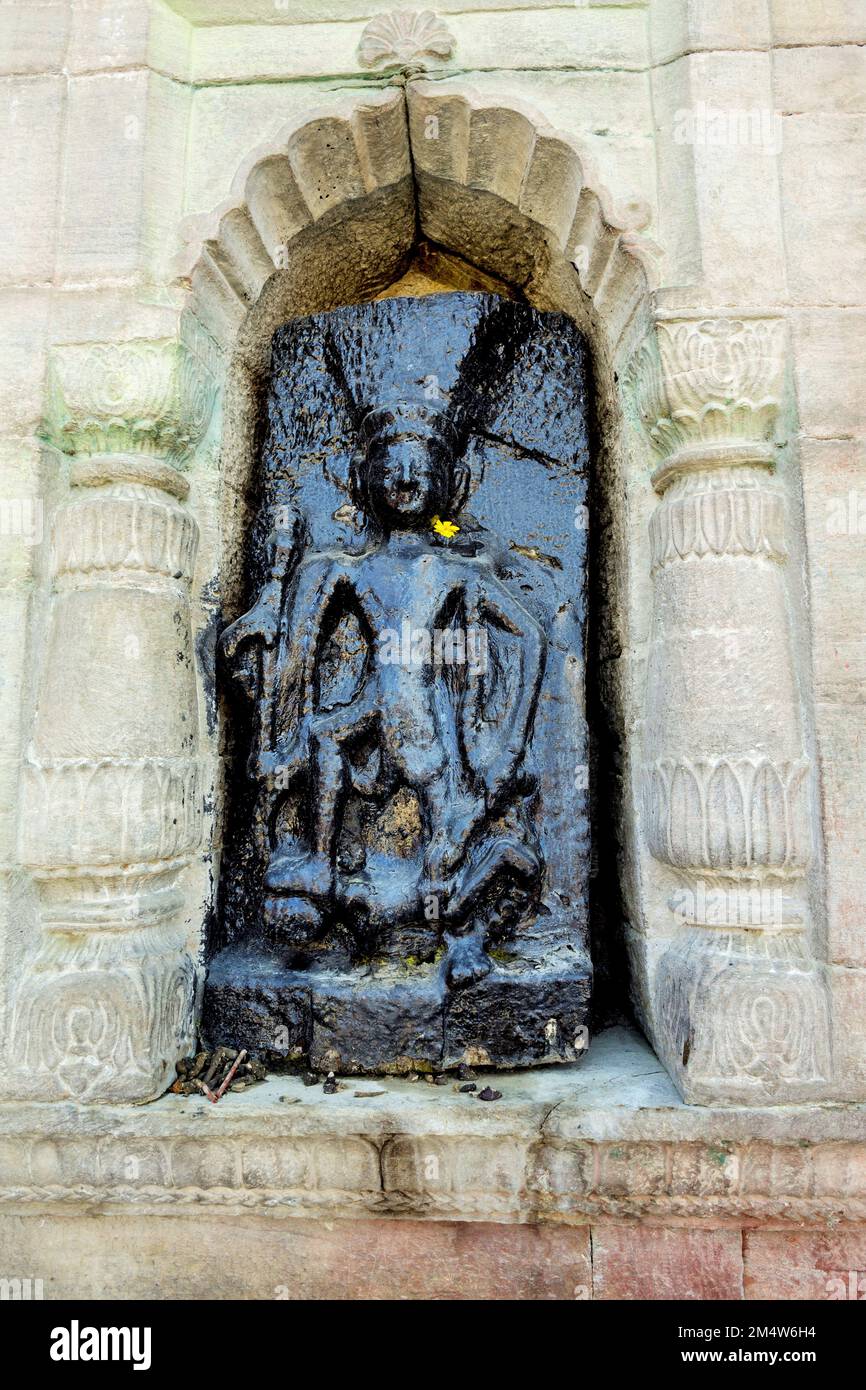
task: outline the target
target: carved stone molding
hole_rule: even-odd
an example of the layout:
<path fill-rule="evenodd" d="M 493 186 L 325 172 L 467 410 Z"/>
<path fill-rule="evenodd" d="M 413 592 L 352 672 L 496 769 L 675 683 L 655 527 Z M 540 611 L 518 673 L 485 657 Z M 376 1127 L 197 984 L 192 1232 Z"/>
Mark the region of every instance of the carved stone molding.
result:
<path fill-rule="evenodd" d="M 61 759 L 25 763 L 22 793 L 25 809 L 21 850 L 23 862 L 39 870 L 59 868 L 175 860 L 189 855 L 199 843 L 201 832 L 201 787 L 198 761 L 188 759 L 151 757 L 134 759 L 106 758 L 97 760 Z"/>
<path fill-rule="evenodd" d="M 779 319 L 690 318 L 657 320 L 655 332 L 633 357 L 628 376 L 629 395 L 635 414 L 661 461 L 653 476 L 653 483 L 661 490 L 678 473 L 690 467 L 705 469 L 730 463 L 774 462 L 772 438 L 780 407 L 785 358 L 784 323 Z"/>
<path fill-rule="evenodd" d="M 667 1055 L 676 1061 L 691 1101 L 710 1105 L 724 1098 L 730 1102 L 760 1104 L 809 1098 L 830 1076 L 828 1003 L 823 981 L 809 956 L 802 932 L 688 927 L 660 961 L 657 984 L 660 1002 L 661 1032 Z"/>
<path fill-rule="evenodd" d="M 173 1076 L 177 1057 L 189 1049 L 193 1040 L 194 965 L 177 934 L 150 927 L 145 933 L 104 937 L 83 936 L 74 950 L 48 935 L 19 992 L 13 1023 L 15 1075 L 26 1094 L 42 1099 L 110 1102 L 148 1098 L 163 1091 Z"/>
<path fill-rule="evenodd" d="M 588 154 L 521 101 L 499 102 L 462 84 L 418 81 L 336 101 L 285 126 L 274 138 L 252 152 L 239 169 L 229 197 L 212 213 L 190 219 L 185 228 L 187 247 L 178 262 L 178 273 L 191 281 L 192 292 L 184 321 L 219 353 L 228 353 L 250 308 L 273 273 L 302 264 L 316 224 L 326 219 L 332 238 L 341 223 L 357 226 L 358 216 L 375 218 L 381 259 L 376 268 L 384 284 L 397 275 L 417 236 L 434 241 L 495 275 L 523 283 L 533 267 L 532 242 L 540 230 L 575 268 L 615 347 L 654 275 L 654 247 L 636 228 L 646 224 L 646 210 L 638 199 L 615 204 Z M 329 284 L 339 276 L 341 303 L 364 297 L 363 265 L 351 254 L 338 263 L 328 243 Z M 525 227 L 525 253 L 517 236 L 502 236 L 503 225 Z M 498 201 L 495 210 L 483 211 L 492 196 Z"/>
<path fill-rule="evenodd" d="M 445 1091 L 385 1080 L 364 1106 L 315 1104 L 297 1077 L 279 1077 L 218 1112 L 218 1136 L 200 1110 L 208 1102 L 167 1097 L 151 1107 L 116 1106 L 90 1114 L 85 1128 L 72 1107 L 0 1106 L 0 1203 L 10 1212 L 36 1202 L 63 1211 L 88 1203 L 137 1214 L 149 1211 L 256 1211 L 274 1218 L 376 1214 L 426 1219 L 577 1223 L 597 1213 L 624 1219 L 690 1218 L 829 1223 L 866 1218 L 865 1118 L 857 1107 L 693 1111 L 675 1104 L 669 1084 L 642 1054 L 642 1083 L 609 1071 L 592 1099 L 569 1077 L 559 1091 L 548 1074 L 535 1092 L 530 1078 L 520 1078 L 518 1099 L 505 1078 L 495 1116 Z M 740 1043 L 746 1063 L 755 1052 L 750 1022 Z M 778 1021 L 767 1017 L 756 1022 L 776 1032 Z M 610 1105 L 612 1087 L 629 1102 Z"/>
<path fill-rule="evenodd" d="M 740 464 L 740 477 L 729 466 L 710 473 L 683 473 L 673 480 L 666 491 L 666 506 L 657 507 L 649 520 L 653 571 L 673 561 L 709 556 L 738 555 L 760 556 L 783 562 L 787 554 L 785 531 L 786 518 L 784 498 L 769 482 L 765 470 L 748 470 Z"/>
<path fill-rule="evenodd" d="M 760 755 L 744 758 L 721 758 L 686 760 L 659 759 L 646 769 L 646 835 L 653 856 L 678 868 L 752 874 L 759 868 L 778 872 L 801 871 L 809 861 L 811 849 L 806 784 L 809 766 L 805 758 L 778 765 Z"/>
<path fill-rule="evenodd" d="M 190 582 L 197 552 L 198 528 L 192 516 L 182 507 L 150 488 L 117 482 L 105 491 L 82 496 L 63 509 L 55 526 L 55 568 L 57 576 L 73 574 L 85 575 L 104 570 L 132 572 Z"/>
<path fill-rule="evenodd" d="M 430 66 L 430 61 L 444 62 L 451 57 L 455 46 L 454 36 L 443 21 L 431 10 L 416 11 L 396 10 L 374 16 L 363 29 L 358 48 L 358 56 L 362 65 L 385 71 L 399 70 L 410 66 L 417 70 Z"/>

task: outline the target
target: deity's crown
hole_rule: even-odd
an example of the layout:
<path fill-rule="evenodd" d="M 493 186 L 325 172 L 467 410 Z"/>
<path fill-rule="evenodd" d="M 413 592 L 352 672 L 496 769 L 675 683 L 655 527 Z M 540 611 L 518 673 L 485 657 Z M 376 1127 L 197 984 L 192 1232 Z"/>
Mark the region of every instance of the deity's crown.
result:
<path fill-rule="evenodd" d="M 422 401 L 406 399 L 373 408 L 364 415 L 361 424 L 361 435 L 364 445 L 368 446 L 375 440 L 408 436 L 426 439 L 435 439 L 453 451 L 458 441 L 458 429 L 441 407 Z"/>

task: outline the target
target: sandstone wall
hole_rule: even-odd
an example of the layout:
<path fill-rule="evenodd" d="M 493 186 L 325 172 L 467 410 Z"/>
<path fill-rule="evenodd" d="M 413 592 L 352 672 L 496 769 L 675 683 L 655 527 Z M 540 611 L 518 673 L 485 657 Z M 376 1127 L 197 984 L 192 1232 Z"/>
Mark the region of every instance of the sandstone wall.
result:
<path fill-rule="evenodd" d="M 155 626 L 180 623 L 189 670 L 217 613 L 226 516 L 219 462 L 226 432 L 219 406 L 191 440 L 172 357 L 206 223 L 240 196 L 238 180 L 259 150 L 327 104 L 350 112 L 361 98 L 388 92 L 388 77 L 358 59 L 358 44 L 375 8 L 357 0 L 25 0 L 0 7 L 4 234 L 0 241 L 0 321 L 6 370 L 0 383 L 2 626 L 2 912 L 0 942 L 4 1030 L 47 912 L 69 923 L 56 873 L 38 898 L 29 868 L 105 863 L 97 808 L 119 795 L 108 782 L 62 792 L 20 776 L 25 746 L 53 764 L 72 757 L 160 766 L 154 787 L 126 779 L 142 819 L 195 797 L 186 733 L 198 722 L 205 814 L 177 850 L 193 860 L 164 893 L 125 878 L 112 889 L 126 903 L 154 891 L 163 955 L 186 959 L 171 977 L 156 969 L 154 989 L 189 991 L 218 859 L 212 813 L 219 772 L 206 660 L 197 662 L 194 692 L 174 690 L 171 719 L 149 736 L 101 730 L 63 704 L 66 677 L 51 652 L 82 642 L 91 623 L 88 684 L 109 708 L 126 710 L 135 699 Z M 784 588 L 755 602 L 779 606 L 791 628 L 784 651 L 748 655 L 762 678 L 731 681 L 733 708 L 747 686 L 765 714 L 765 730 L 743 732 L 751 765 L 772 752 L 777 708 L 796 709 L 784 766 L 808 766 L 810 859 L 806 883 L 809 953 L 832 1003 L 833 1067 L 813 1058 L 809 1094 L 859 1098 L 866 1094 L 866 969 L 863 746 L 864 426 L 864 240 L 863 236 L 864 14 L 849 0 L 815 6 L 807 0 L 666 0 L 536 5 L 446 0 L 437 11 L 455 40 L 450 56 L 432 65 L 436 100 L 471 92 L 476 107 L 532 109 L 537 128 L 554 127 L 584 156 L 604 214 L 641 247 L 656 310 L 668 318 L 711 313 L 720 321 L 773 323 L 785 335 L 772 388 L 786 523 Z M 138 487 L 157 490 L 148 525 L 191 516 L 200 537 L 185 591 L 148 559 L 144 588 L 164 588 L 161 616 L 141 616 L 146 601 L 128 599 L 138 616 L 61 618 L 49 595 L 58 564 L 47 537 L 53 527 L 81 525 L 80 458 L 90 408 L 102 453 L 140 446 L 148 409 L 170 421 L 146 449 L 181 461 L 190 501 L 165 492 L 159 477 L 96 479 L 132 508 Z M 646 446 L 630 436 L 624 504 L 634 536 L 622 598 L 627 647 L 621 659 L 626 721 L 637 742 L 656 717 L 646 660 L 654 645 L 648 525 L 657 503 Z M 635 790 L 625 876 L 635 993 L 647 1027 L 664 1054 L 666 1023 L 654 994 L 658 963 L 680 937 L 667 905 L 678 874 L 651 853 Z M 82 805 L 98 830 L 64 848 L 22 845 L 22 824 L 76 821 Z M 612 274 L 595 266 L 596 242 L 573 231 L 565 253 L 588 283 Z M 129 849 L 115 826 L 115 860 L 142 858 L 150 830 Z M 88 345 L 131 344 L 126 358 L 101 357 Z M 717 684 L 697 682 L 692 703 L 717 699 Z M 673 960 L 671 997 L 694 965 Z M 94 926 L 90 900 L 75 921 Z M 169 862 L 165 845 L 147 863 Z M 701 731 L 695 756 L 710 756 Z"/>

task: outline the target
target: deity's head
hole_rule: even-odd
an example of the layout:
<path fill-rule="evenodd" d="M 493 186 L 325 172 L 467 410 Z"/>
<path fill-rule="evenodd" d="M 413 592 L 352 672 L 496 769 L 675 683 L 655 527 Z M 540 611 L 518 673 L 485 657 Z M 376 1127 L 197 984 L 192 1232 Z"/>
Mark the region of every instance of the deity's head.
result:
<path fill-rule="evenodd" d="M 459 443 L 455 429 L 443 414 L 418 403 L 402 403 L 368 412 L 362 424 L 363 449 L 354 466 L 353 489 L 357 504 L 386 529 L 422 529 L 437 515 L 446 516 L 462 503 L 466 480 L 465 469 L 455 460 Z"/>

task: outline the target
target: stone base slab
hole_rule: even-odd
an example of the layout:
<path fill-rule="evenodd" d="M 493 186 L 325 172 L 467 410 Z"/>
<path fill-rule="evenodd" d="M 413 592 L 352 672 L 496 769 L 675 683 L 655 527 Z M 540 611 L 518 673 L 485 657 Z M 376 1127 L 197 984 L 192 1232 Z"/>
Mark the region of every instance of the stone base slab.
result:
<path fill-rule="evenodd" d="M 228 1214 L 199 1210 L 142 1216 L 133 1211 L 100 1215 L 0 1215 L 0 1263 L 34 1295 L 47 1299 L 286 1300 L 697 1300 L 728 1301 L 769 1299 L 841 1301 L 866 1299 L 866 1225 L 843 1225 L 831 1232 L 684 1224 L 655 1226 L 598 1221 L 590 1225 L 564 1226 L 374 1218 L 331 1221 L 303 1218 L 279 1220 L 271 1213 Z"/>
<path fill-rule="evenodd" d="M 82 1106 L 72 1103 L 0 1104 L 0 1267 L 9 1279 L 41 1279 L 45 1298 L 392 1299 L 862 1299 L 866 1294 L 866 1107 L 853 1105 L 701 1110 L 684 1105 L 643 1039 L 625 1029 L 601 1033 L 580 1064 L 529 1072 L 481 1073 L 503 1096 L 487 1104 L 454 1088 L 395 1078 L 348 1078 L 333 1096 L 285 1075 L 219 1102 L 168 1095 L 147 1106 Z"/>
<path fill-rule="evenodd" d="M 211 963 L 205 992 L 201 1028 L 203 1044 L 210 1049 L 222 1044 L 244 1047 L 276 1063 L 303 1058 L 313 1070 L 350 1074 L 447 1070 L 465 1064 L 519 1067 L 576 1061 L 585 1046 L 591 987 L 591 970 L 575 964 L 573 953 L 564 960 L 552 952 L 522 969 L 495 966 L 487 976 L 465 987 L 449 990 L 438 965 L 422 966 L 402 976 L 386 973 L 289 970 L 271 956 L 226 949 Z"/>
<path fill-rule="evenodd" d="M 527 1072 L 479 1073 L 479 1087 L 489 1081 L 503 1098 L 487 1104 L 456 1088 L 394 1078 L 347 1078 L 334 1096 L 284 1075 L 213 1105 L 203 1098 L 168 1095 L 149 1105 L 88 1107 L 70 1103 L 0 1104 L 0 1209 L 18 1214 L 211 1214 L 342 1218 L 383 1217 L 419 1220 L 582 1225 L 599 1220 L 740 1227 L 755 1223 L 831 1230 L 840 1223 L 866 1222 L 866 1108 L 860 1105 L 798 1106 L 742 1110 L 687 1107 L 641 1037 L 621 1028 L 600 1034 L 582 1064 Z"/>

